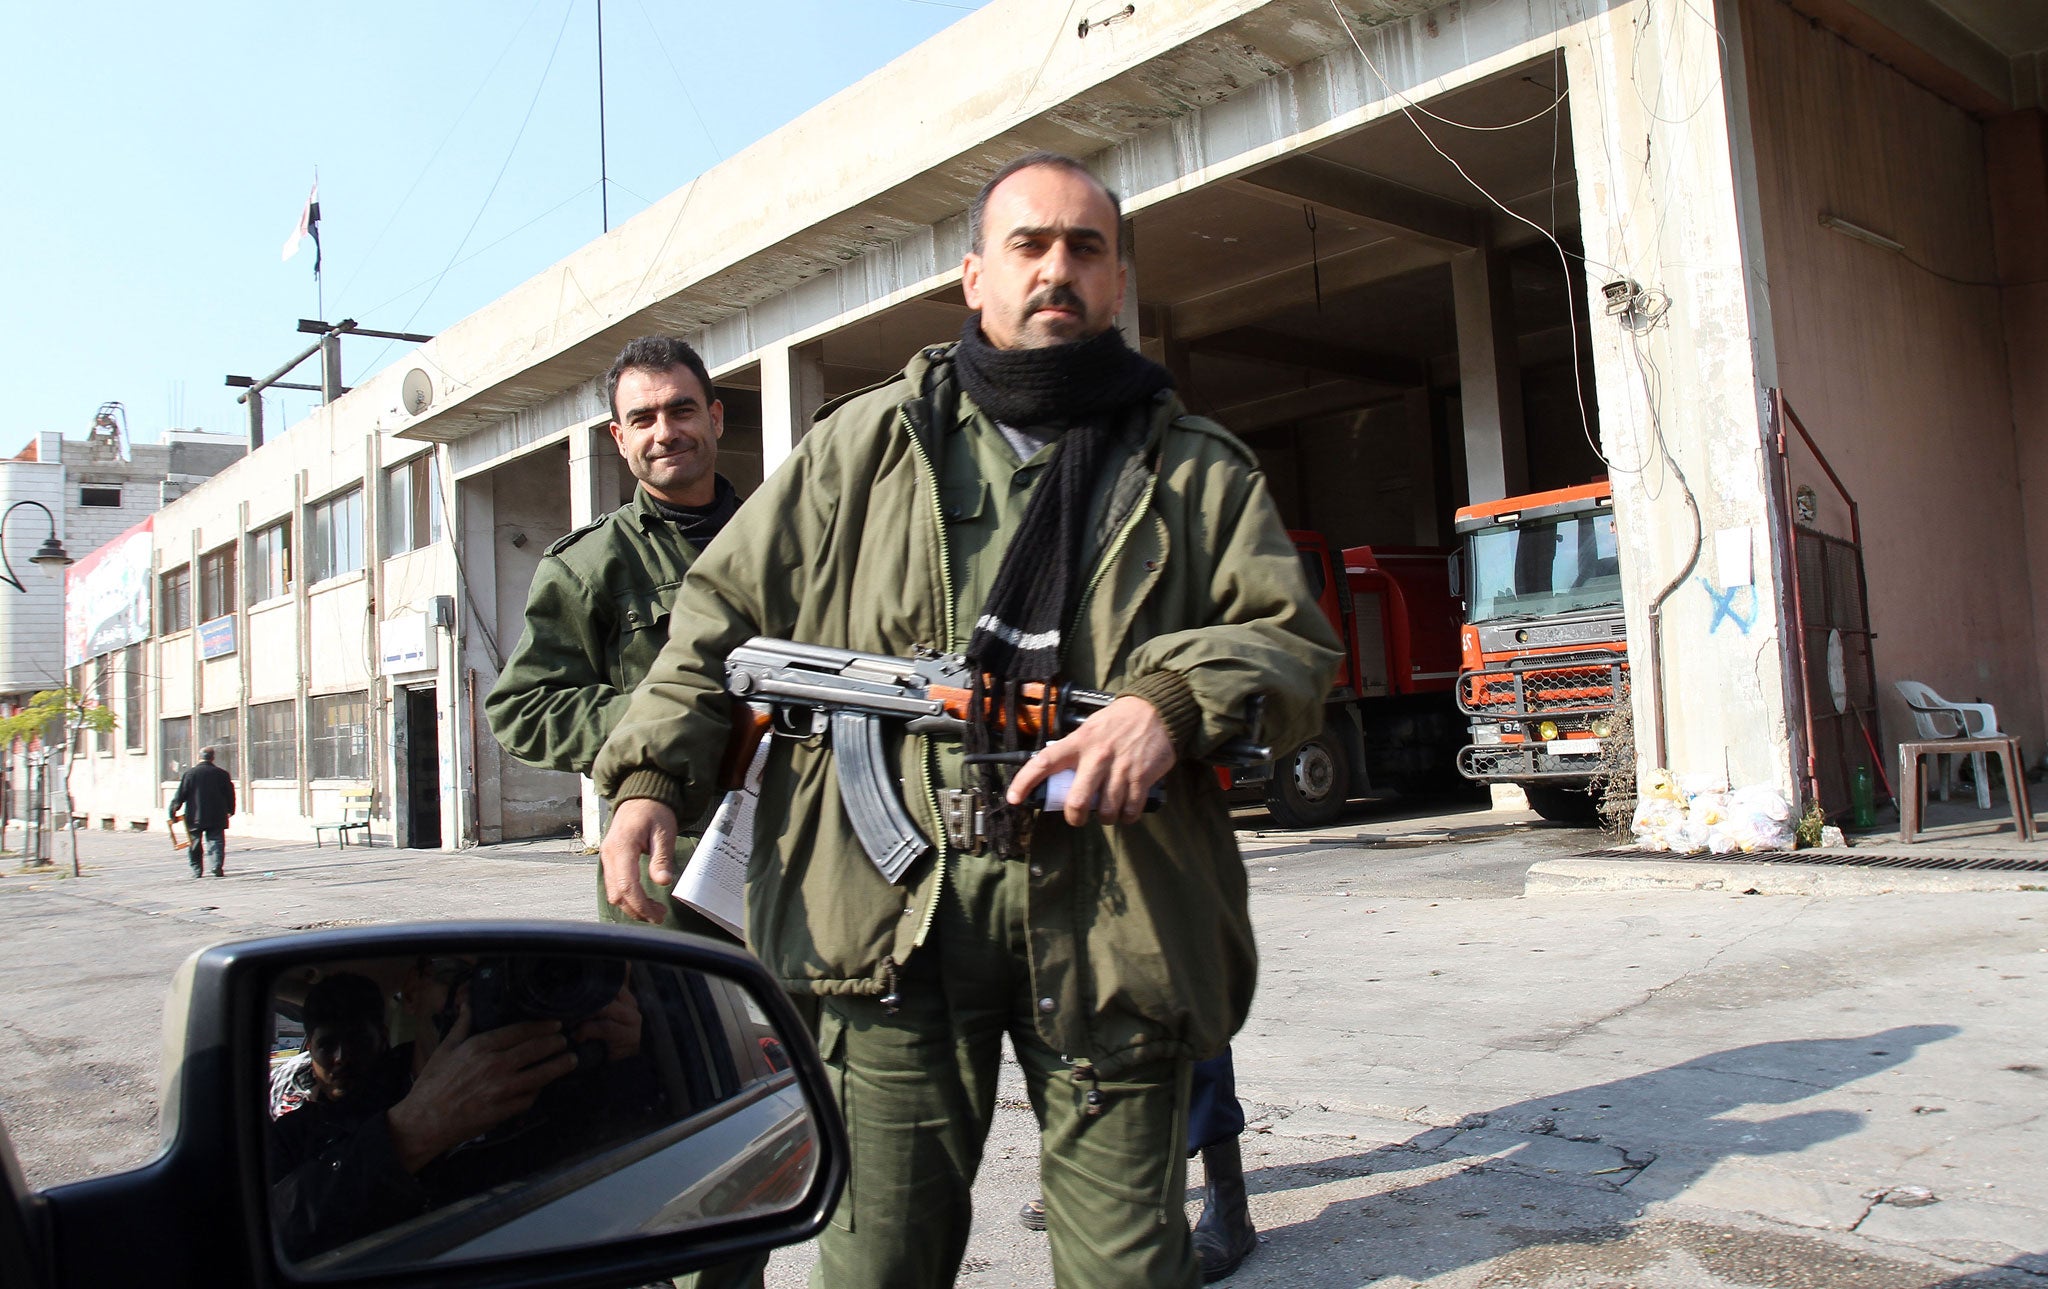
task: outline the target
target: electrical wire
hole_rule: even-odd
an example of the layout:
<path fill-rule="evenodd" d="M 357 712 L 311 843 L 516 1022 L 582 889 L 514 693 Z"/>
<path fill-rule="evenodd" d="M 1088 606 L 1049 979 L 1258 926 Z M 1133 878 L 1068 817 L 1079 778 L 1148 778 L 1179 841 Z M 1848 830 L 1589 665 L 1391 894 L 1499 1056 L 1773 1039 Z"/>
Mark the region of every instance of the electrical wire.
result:
<path fill-rule="evenodd" d="M 1366 52 L 1336 0 L 1328 0 L 1333 12 L 1370 70 L 1388 92 L 1403 103 L 1407 109 L 1417 112 L 1448 125 L 1474 132 L 1490 132 L 1512 130 L 1528 124 L 1557 109 L 1564 103 L 1568 90 L 1558 92 L 1556 99 L 1548 106 L 1516 122 L 1493 126 L 1482 126 L 1459 121 L 1439 115 L 1395 88 Z"/>
<path fill-rule="evenodd" d="M 452 267 L 459 267 L 470 262 L 567 206 L 598 187 L 600 181 L 594 180 L 570 194 L 551 207 L 457 261 Z M 374 308 L 371 313 L 395 303 L 438 280 L 440 273 L 420 280 Z"/>
<path fill-rule="evenodd" d="M 1655 4 L 1646 4 L 1642 24 L 1642 37 L 1631 49 L 1631 85 L 1646 113 L 1651 119 L 1665 125 L 1687 125 L 1711 103 L 1721 87 L 1720 72 L 1717 67 L 1715 81 L 1701 97 L 1700 102 L 1682 118 L 1668 118 L 1660 115 L 1657 109 L 1662 106 L 1664 79 L 1661 75 L 1658 82 L 1657 101 L 1654 105 L 1643 96 L 1641 78 L 1639 74 L 1641 53 L 1648 42 L 1647 37 L 1649 29 L 1656 19 Z M 1725 36 L 1686 0 L 1675 0 L 1674 8 L 1682 7 L 1699 19 L 1714 35 L 1719 44 L 1724 65 L 1729 55 Z M 1682 65 L 1672 71 L 1683 72 Z"/>
<path fill-rule="evenodd" d="M 456 130 L 483 92 L 542 2 L 535 1 L 499 52 L 468 100 L 457 114 L 447 130 L 357 264 L 350 277 L 338 293 L 338 301 L 345 298 L 404 209 L 452 138 Z M 338 309 L 346 312 L 338 302 Z"/>
<path fill-rule="evenodd" d="M 455 263 L 486 211 L 514 157 L 546 84 L 575 6 L 573 1 L 564 8 L 564 16 L 531 100 L 495 177 L 478 210 L 434 284 L 399 330 L 408 332 Z"/>
<path fill-rule="evenodd" d="M 713 152 L 722 162 L 726 155 L 719 146 L 687 85 L 669 52 L 658 28 L 641 0 L 635 0 L 636 6 L 647 25 L 684 98 Z"/>

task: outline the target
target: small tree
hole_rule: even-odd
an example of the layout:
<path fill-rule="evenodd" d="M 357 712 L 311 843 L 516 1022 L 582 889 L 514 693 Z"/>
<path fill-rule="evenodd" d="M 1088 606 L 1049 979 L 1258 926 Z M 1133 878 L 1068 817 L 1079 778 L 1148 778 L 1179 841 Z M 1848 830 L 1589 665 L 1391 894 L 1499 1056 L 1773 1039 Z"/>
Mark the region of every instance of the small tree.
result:
<path fill-rule="evenodd" d="M 61 730 L 64 736 L 87 730 L 103 735 L 112 731 L 117 723 L 114 711 L 95 700 L 68 687 L 37 692 L 20 712 L 0 719 L 0 742 L 12 750 L 30 750 L 47 738 L 53 726 Z M 74 877 L 79 873 L 75 834 L 72 843 Z M 67 808 L 69 799 L 67 771 L 65 786 Z M 47 781 L 44 786 L 46 798 L 49 790 Z"/>

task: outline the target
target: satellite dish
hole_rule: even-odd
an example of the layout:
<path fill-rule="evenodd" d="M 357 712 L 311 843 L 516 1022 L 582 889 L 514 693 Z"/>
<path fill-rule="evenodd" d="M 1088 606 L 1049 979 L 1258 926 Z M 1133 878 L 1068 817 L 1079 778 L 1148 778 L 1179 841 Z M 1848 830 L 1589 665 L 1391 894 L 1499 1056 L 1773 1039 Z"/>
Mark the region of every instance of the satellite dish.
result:
<path fill-rule="evenodd" d="M 403 379 L 401 389 L 403 406 L 411 414 L 417 416 L 431 406 L 434 396 L 431 380 L 423 369 L 415 368 L 408 371 Z"/>

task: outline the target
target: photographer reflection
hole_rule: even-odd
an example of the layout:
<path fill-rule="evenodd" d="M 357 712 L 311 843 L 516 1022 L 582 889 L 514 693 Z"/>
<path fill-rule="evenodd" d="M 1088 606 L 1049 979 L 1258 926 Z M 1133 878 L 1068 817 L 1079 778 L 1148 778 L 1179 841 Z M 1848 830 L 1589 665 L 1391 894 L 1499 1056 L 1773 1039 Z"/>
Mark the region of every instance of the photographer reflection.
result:
<path fill-rule="evenodd" d="M 272 1215 L 286 1255 L 298 1260 L 391 1227 L 456 1199 L 504 1184 L 612 1142 L 652 1121 L 659 1098 L 650 1065 L 640 1054 L 641 1014 L 620 964 L 591 965 L 575 960 L 419 959 L 404 971 L 396 996 L 412 1040 L 393 1047 L 385 997 L 370 976 L 347 971 L 325 977 L 309 991 L 302 1008 L 314 1095 L 272 1125 Z M 568 992 L 547 977 L 550 970 L 570 975 Z"/>

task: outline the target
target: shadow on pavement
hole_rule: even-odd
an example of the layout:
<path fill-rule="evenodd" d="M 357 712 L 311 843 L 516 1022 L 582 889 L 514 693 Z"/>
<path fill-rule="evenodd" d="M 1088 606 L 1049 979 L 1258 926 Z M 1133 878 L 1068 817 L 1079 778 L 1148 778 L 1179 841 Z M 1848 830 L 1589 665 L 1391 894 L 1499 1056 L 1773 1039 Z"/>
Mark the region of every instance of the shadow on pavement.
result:
<path fill-rule="evenodd" d="M 1254 1196 L 1466 1162 L 1453 1173 L 1333 1203 L 1314 1218 L 1266 1230 L 1260 1257 L 1245 1265 L 1250 1283 L 1335 1284 L 1403 1274 L 1418 1280 L 1495 1259 L 1488 1284 L 1618 1283 L 1679 1253 L 1704 1266 L 1727 1261 L 1735 1283 L 1853 1284 L 1918 1289 L 2022 1283 L 1987 1272 L 1929 1287 L 1924 1267 L 1849 1253 L 1810 1235 L 1742 1232 L 1705 1223 L 1640 1218 L 1646 1204 L 1677 1198 L 1724 1159 L 1797 1153 L 1859 1131 L 1865 1116 L 1852 1111 L 1819 1108 L 1758 1119 L 1753 1108 L 1790 1105 L 1902 1065 L 1922 1047 L 1960 1034 L 1953 1025 L 1915 1025 L 1856 1036 L 1763 1043 L 1716 1052 L 1673 1066 L 1517 1102 L 1370 1151 L 1253 1170 L 1247 1180 Z M 1847 1280 L 1815 1272 L 1831 1258 Z M 1783 1263 L 1789 1279 L 1768 1278 L 1770 1267 Z"/>

